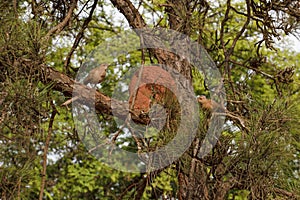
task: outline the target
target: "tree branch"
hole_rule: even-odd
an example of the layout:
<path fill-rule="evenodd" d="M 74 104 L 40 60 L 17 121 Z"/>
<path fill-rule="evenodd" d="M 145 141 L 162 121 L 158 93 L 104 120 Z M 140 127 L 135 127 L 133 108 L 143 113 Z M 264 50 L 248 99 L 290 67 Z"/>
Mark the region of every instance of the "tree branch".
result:
<path fill-rule="evenodd" d="M 155 48 L 157 49 L 149 49 L 150 53 L 153 54 L 160 64 L 168 66 L 178 71 L 183 75 L 189 80 L 191 80 L 191 68 L 188 63 L 186 59 L 181 59 L 180 55 L 177 55 L 171 52 L 163 50 L 164 49 Z M 116 8 L 124 15 L 130 25 L 133 29 L 141 29 L 147 27 L 147 25 L 142 17 L 138 11 L 129 0 L 111 0 L 111 1 Z M 142 34 L 143 40 L 142 48 L 144 46 L 153 46 L 153 44 L 160 44 L 161 40 L 159 38 L 155 38 L 158 37 L 152 33 L 147 34 L 145 28 L 144 30 L 145 30 Z M 139 35 L 140 34 L 137 30 L 137 34 Z M 191 84 L 191 81 L 190 83 L 187 84 Z"/>
<path fill-rule="evenodd" d="M 71 58 L 81 39 L 83 38 L 85 29 L 89 26 L 88 25 L 92 19 L 93 14 L 97 6 L 98 0 L 95 0 L 93 4 L 90 12 L 88 17 L 85 20 L 81 28 L 81 29 L 77 35 L 74 42 L 72 47 L 66 58 L 65 62 L 64 63 L 64 68 L 66 69 L 66 73 L 69 73 L 69 67 L 68 67 L 70 63 Z"/>
<path fill-rule="evenodd" d="M 50 120 L 48 128 L 48 134 L 45 143 L 43 155 L 43 168 L 41 174 L 42 178 L 41 183 L 41 187 L 39 196 L 39 200 L 42 200 L 43 198 L 44 191 L 46 179 L 46 175 L 47 161 L 47 155 L 50 142 L 52 133 L 53 126 L 55 115 L 57 114 L 57 110 L 52 101 L 51 103 L 50 103 L 53 110 L 51 114 Z"/>
<path fill-rule="evenodd" d="M 279 194 L 280 195 L 286 196 L 292 199 L 298 199 L 299 197 L 299 196 L 291 192 L 287 191 L 283 189 L 278 188 L 274 188 L 275 193 Z"/>
<path fill-rule="evenodd" d="M 111 0 L 111 1 L 116 8 L 124 15 L 128 22 L 131 27 L 136 29 L 139 28 L 143 28 L 147 26 L 144 20 L 138 11 L 129 0 Z"/>
<path fill-rule="evenodd" d="M 50 30 L 46 35 L 45 38 L 46 42 L 53 34 L 61 32 L 68 23 L 70 20 L 72 16 L 72 14 L 77 5 L 77 0 L 72 0 L 72 2 L 70 6 L 69 10 L 66 16 L 63 21 L 51 29 Z"/>
<path fill-rule="evenodd" d="M 125 102 L 120 102 L 114 99 L 114 108 L 111 107 L 112 98 L 111 98 L 96 90 L 88 87 L 75 81 L 66 75 L 58 71 L 57 71 L 50 67 L 42 66 L 41 70 L 44 76 L 42 80 L 44 84 L 52 84 L 52 88 L 57 91 L 61 92 L 67 97 L 77 96 L 78 98 L 76 101 L 87 105 L 94 106 L 96 111 L 103 114 L 112 115 L 125 119 L 128 115 L 128 113 L 131 113 L 131 118 L 135 121 L 142 124 L 146 124 L 150 121 L 147 117 L 141 118 L 130 111 L 130 110 Z"/>

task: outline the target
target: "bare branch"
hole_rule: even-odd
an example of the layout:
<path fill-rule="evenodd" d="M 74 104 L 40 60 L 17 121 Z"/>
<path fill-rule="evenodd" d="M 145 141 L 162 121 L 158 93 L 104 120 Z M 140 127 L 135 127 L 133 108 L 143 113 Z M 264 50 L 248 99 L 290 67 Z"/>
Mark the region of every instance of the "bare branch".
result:
<path fill-rule="evenodd" d="M 259 68 L 251 67 L 250 65 L 246 65 L 235 61 L 234 60 L 230 60 L 231 63 L 244 67 L 245 67 L 254 71 L 260 74 L 261 74 L 266 77 L 270 79 L 275 81 L 275 78 L 271 75 L 265 72 L 258 69 Z"/>
<path fill-rule="evenodd" d="M 41 183 L 40 193 L 39 196 L 39 200 L 41 200 L 43 199 L 43 195 L 45 186 L 46 178 L 47 158 L 47 155 L 50 142 L 52 133 L 53 126 L 55 115 L 57 114 L 57 110 L 52 101 L 51 103 L 50 103 L 53 110 L 52 111 L 48 128 L 48 133 L 45 144 L 44 148 L 43 157 L 43 166 L 41 174 L 42 178 Z"/>
<path fill-rule="evenodd" d="M 56 33 L 56 34 L 61 32 L 68 23 L 70 20 L 72 16 L 73 12 L 77 5 L 77 0 L 72 0 L 72 2 L 68 12 L 66 16 L 63 21 L 51 29 L 50 30 L 46 35 L 44 39 L 47 41 L 50 37 L 51 36 Z"/>
<path fill-rule="evenodd" d="M 129 24 L 132 28 L 142 28 L 147 26 L 144 20 L 138 11 L 129 0 L 111 0 L 111 1 L 116 8 L 124 15 L 127 20 Z"/>
<path fill-rule="evenodd" d="M 293 193 L 285 190 L 283 189 L 278 188 L 274 188 L 274 190 L 277 194 L 282 195 L 288 197 L 292 199 L 296 199 L 300 198 L 300 197 Z"/>
<path fill-rule="evenodd" d="M 243 26 L 240 31 L 239 31 L 232 44 L 230 48 L 230 50 L 226 56 L 226 60 L 229 60 L 229 58 L 233 51 L 237 42 L 242 35 L 246 29 L 247 25 L 248 26 L 250 22 L 251 11 L 250 10 L 250 4 L 249 0 L 246 0 L 247 12 L 247 18 Z"/>
<path fill-rule="evenodd" d="M 85 20 L 81 28 L 81 29 L 77 35 L 74 42 L 72 47 L 66 58 L 65 62 L 64 63 L 64 68 L 65 68 L 67 73 L 69 73 L 69 67 L 68 67 L 70 63 L 71 58 L 75 50 L 79 44 L 80 40 L 83 38 L 85 29 L 89 26 L 88 25 L 92 19 L 93 14 L 97 6 L 98 0 L 94 0 L 94 2 L 92 6 L 91 10 L 88 17 Z"/>
<path fill-rule="evenodd" d="M 88 87 L 75 81 L 66 75 L 60 72 L 55 70 L 51 67 L 43 66 L 41 69 L 44 75 L 43 84 L 52 84 L 52 88 L 63 93 L 67 97 L 73 97 L 73 92 L 77 91 L 74 95 L 78 97 L 75 101 L 88 105 L 95 106 L 95 109 L 100 113 L 110 115 L 114 115 L 123 119 L 127 118 L 129 111 L 131 114 L 131 118 L 135 121 L 142 124 L 147 124 L 149 121 L 148 117 L 142 118 L 133 114 L 129 109 L 125 103 L 114 100 L 114 108 L 111 107 L 111 103 L 112 99 L 111 98 L 96 90 Z M 93 95 L 90 94 L 95 94 Z"/>

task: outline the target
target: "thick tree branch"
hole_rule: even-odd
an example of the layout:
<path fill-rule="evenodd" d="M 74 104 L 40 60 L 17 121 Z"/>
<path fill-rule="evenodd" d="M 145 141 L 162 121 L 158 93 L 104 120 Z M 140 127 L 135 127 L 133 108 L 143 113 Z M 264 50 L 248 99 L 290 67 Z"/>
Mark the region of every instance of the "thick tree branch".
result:
<path fill-rule="evenodd" d="M 62 92 L 66 97 L 70 97 L 74 96 L 78 97 L 76 101 L 87 105 L 94 106 L 96 111 L 103 114 L 112 115 L 114 114 L 117 117 L 123 118 L 125 119 L 128 115 L 130 113 L 133 120 L 142 124 L 147 124 L 150 120 L 147 118 L 139 118 L 139 116 L 134 115 L 134 113 L 130 111 L 126 103 L 114 100 L 114 109 L 111 105 L 112 100 L 111 98 L 96 90 L 88 87 L 75 81 L 66 75 L 60 72 L 55 70 L 51 67 L 43 66 L 41 69 L 44 75 L 43 82 L 45 84 L 53 84 L 52 88 L 57 91 Z"/>
<path fill-rule="evenodd" d="M 188 63 L 186 59 L 181 59 L 181 57 L 171 52 L 168 52 L 162 49 L 157 48 L 155 49 L 149 49 L 150 53 L 153 54 L 160 64 L 162 64 L 172 68 L 178 71 L 188 79 L 191 80 L 191 68 Z M 116 8 L 124 15 L 130 25 L 133 29 L 140 29 L 145 28 L 148 26 L 147 25 L 142 17 L 138 11 L 129 0 L 111 0 L 111 1 Z M 149 46 L 153 46 L 153 44 L 160 44 L 161 42 L 162 41 L 153 34 L 146 34 L 146 32 L 142 33 L 143 40 L 143 44 L 141 45 Z M 140 35 L 140 31 L 137 31 L 137 34 Z M 182 41 L 185 42 L 189 42 L 187 41 Z"/>
<path fill-rule="evenodd" d="M 139 28 L 143 28 L 147 26 L 144 20 L 138 11 L 134 6 L 129 0 L 111 0 L 111 1 L 116 8 L 124 15 L 128 22 L 131 27 L 136 29 Z"/>

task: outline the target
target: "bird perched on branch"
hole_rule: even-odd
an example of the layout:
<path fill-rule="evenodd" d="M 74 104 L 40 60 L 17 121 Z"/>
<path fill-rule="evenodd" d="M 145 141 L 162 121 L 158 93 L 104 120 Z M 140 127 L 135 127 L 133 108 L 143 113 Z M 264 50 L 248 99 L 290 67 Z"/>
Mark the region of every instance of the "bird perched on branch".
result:
<path fill-rule="evenodd" d="M 238 121 L 241 126 L 246 130 L 249 132 L 248 128 L 245 125 L 245 121 L 241 117 L 234 114 L 229 111 L 222 105 L 221 105 L 214 101 L 210 99 L 207 99 L 206 96 L 202 95 L 198 97 L 197 96 L 197 101 L 201 104 L 202 108 L 202 109 L 210 111 L 211 112 L 209 113 L 218 111 L 215 114 L 226 116 L 234 120 Z"/>
<path fill-rule="evenodd" d="M 91 84 L 95 85 L 99 83 L 103 82 L 104 79 L 106 75 L 106 71 L 109 65 L 107 64 L 101 64 L 101 65 L 91 70 L 88 75 L 83 81 L 84 84 L 86 85 L 90 83 Z M 75 101 L 80 97 L 76 96 L 72 98 L 63 103 L 62 106 L 66 106 L 74 101 Z"/>
<path fill-rule="evenodd" d="M 206 96 L 202 95 L 198 97 L 197 96 L 197 100 L 200 104 L 201 103 L 202 108 L 206 110 L 212 111 L 214 109 L 218 107 L 220 107 L 220 105 L 214 101 L 210 99 L 207 99 Z"/>
<path fill-rule="evenodd" d="M 108 64 L 101 64 L 101 65 L 91 70 L 88 75 L 83 81 L 83 82 L 86 86 L 88 83 L 96 85 L 96 84 L 101 83 L 104 79 L 106 75 L 106 71 L 108 67 Z"/>

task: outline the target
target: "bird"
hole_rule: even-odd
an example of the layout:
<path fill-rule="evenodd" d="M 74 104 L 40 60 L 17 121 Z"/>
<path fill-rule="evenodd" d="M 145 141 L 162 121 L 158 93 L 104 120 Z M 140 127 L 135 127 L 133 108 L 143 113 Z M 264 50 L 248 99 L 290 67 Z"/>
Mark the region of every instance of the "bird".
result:
<path fill-rule="evenodd" d="M 206 96 L 202 95 L 201 95 L 197 97 L 197 101 L 201 104 L 202 108 L 202 109 L 212 112 L 216 112 L 217 110 L 219 115 L 223 115 L 228 117 L 234 120 L 237 120 L 242 127 L 249 132 L 248 128 L 245 125 L 245 120 L 229 111 L 223 106 L 214 101 L 210 99 L 207 99 Z"/>
<path fill-rule="evenodd" d="M 212 111 L 215 108 L 219 106 L 216 102 L 210 99 L 207 99 L 206 96 L 202 95 L 201 95 L 197 97 L 197 101 L 200 103 L 201 103 L 202 108 L 206 110 Z"/>
<path fill-rule="evenodd" d="M 83 84 L 87 85 L 90 84 L 96 85 L 97 84 L 103 82 L 104 79 L 106 75 L 106 71 L 109 65 L 107 64 L 99 64 L 101 65 L 91 70 L 88 75 L 83 81 Z M 75 96 L 63 103 L 62 106 L 66 106 L 74 101 L 75 101 L 80 97 L 76 96 Z"/>
<path fill-rule="evenodd" d="M 91 70 L 88 75 L 83 81 L 84 84 L 86 85 L 90 83 L 91 84 L 95 85 L 99 83 L 103 82 L 104 79 L 106 75 L 106 71 L 109 65 L 107 64 L 101 64 L 101 65 Z"/>

